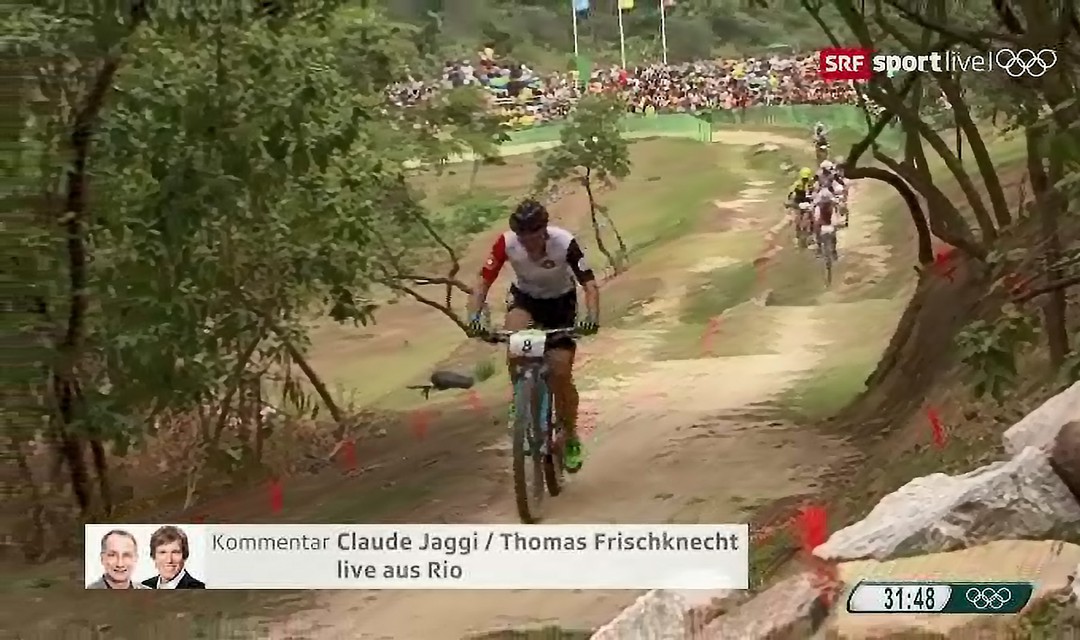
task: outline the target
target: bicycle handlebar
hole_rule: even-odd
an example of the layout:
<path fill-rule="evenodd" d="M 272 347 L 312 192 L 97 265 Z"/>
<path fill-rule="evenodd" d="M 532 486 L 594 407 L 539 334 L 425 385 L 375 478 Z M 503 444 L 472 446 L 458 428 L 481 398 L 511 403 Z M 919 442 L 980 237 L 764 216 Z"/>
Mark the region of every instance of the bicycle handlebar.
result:
<path fill-rule="evenodd" d="M 522 331 L 529 331 L 542 333 L 549 337 L 552 336 L 576 338 L 584 337 L 578 331 L 576 327 L 566 327 L 562 328 L 541 330 L 532 330 L 528 329 L 520 330 L 499 330 L 489 331 L 478 338 L 490 343 L 495 344 L 508 342 L 511 336 Z"/>

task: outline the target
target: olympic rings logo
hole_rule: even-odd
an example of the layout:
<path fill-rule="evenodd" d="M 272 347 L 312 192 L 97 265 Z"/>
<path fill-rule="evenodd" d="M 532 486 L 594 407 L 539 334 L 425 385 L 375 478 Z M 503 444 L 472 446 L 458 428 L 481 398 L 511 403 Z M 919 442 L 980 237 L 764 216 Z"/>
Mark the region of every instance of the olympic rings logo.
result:
<path fill-rule="evenodd" d="M 1012 594 L 1010 589 L 1006 588 L 995 588 L 991 587 L 983 588 L 972 587 L 966 590 L 965 596 L 968 602 L 975 608 L 981 611 L 986 609 L 999 610 L 1011 601 Z"/>
<path fill-rule="evenodd" d="M 1041 77 L 1057 63 L 1058 57 L 1056 52 L 1050 49 L 1044 49 L 1037 51 L 1025 48 L 1015 51 L 1008 49 L 1001 49 L 995 52 L 994 57 L 995 64 L 1011 77 L 1019 78 L 1025 75 L 1036 78 Z"/>

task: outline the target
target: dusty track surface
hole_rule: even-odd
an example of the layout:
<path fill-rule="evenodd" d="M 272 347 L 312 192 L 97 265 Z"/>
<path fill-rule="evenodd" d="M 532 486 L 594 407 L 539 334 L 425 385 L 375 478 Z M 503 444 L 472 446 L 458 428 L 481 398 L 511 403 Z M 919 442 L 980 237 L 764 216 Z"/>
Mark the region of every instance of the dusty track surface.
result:
<path fill-rule="evenodd" d="M 640 328 L 607 331 L 581 347 L 579 359 L 596 360 L 615 353 L 623 375 L 592 378 L 581 402 L 599 417 L 583 469 L 561 497 L 548 504 L 548 522 L 745 522 L 756 506 L 816 489 L 827 466 L 848 454 L 843 443 L 777 422 L 764 423 L 750 416 L 755 406 L 769 401 L 821 364 L 834 337 L 823 323 L 825 306 L 781 307 L 750 301 L 751 311 L 772 329 L 770 344 L 760 355 L 659 361 L 652 355 L 659 335 L 677 321 L 678 307 L 687 293 L 686 283 L 672 276 L 642 312 L 649 320 Z M 460 638 L 479 632 L 556 622 L 564 628 L 590 629 L 606 622 L 639 594 L 635 592 L 353 592 L 321 593 L 316 607 L 280 624 L 273 637 L 329 638 L 434 640 Z M 509 481 L 507 453 L 497 443 L 471 451 L 472 441 L 462 441 L 459 457 L 476 465 L 458 467 L 476 478 L 467 494 L 446 495 L 418 509 L 388 519 L 400 522 L 516 523 Z M 783 228 L 780 211 L 761 200 L 778 187 L 765 182 L 749 183 L 737 201 L 717 203 L 719 209 L 733 210 L 765 234 Z M 850 249 L 879 260 L 883 254 L 872 211 L 859 211 L 848 236 L 856 238 Z M 724 144 L 802 144 L 789 138 L 733 131 L 713 140 Z M 736 260 L 715 254 L 689 273 L 712 270 Z"/>

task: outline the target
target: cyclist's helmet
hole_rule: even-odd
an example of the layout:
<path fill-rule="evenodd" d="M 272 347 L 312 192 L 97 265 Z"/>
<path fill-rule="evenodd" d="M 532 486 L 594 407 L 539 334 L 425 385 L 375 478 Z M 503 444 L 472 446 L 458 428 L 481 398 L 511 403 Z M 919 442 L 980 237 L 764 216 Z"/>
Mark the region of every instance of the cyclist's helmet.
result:
<path fill-rule="evenodd" d="M 530 198 L 520 202 L 510 217 L 509 224 L 512 231 L 517 234 L 525 234 L 535 232 L 543 229 L 548 225 L 549 215 L 543 204 L 534 199 Z"/>
<path fill-rule="evenodd" d="M 813 176 L 813 171 L 809 167 L 805 167 L 800 170 L 800 178 L 805 181 L 810 180 Z"/>
<path fill-rule="evenodd" d="M 823 173 L 828 173 L 832 172 L 835 168 L 835 164 L 827 159 L 821 162 L 820 168 Z"/>
<path fill-rule="evenodd" d="M 825 129 L 825 125 L 821 122 L 820 121 L 815 124 L 814 128 L 815 132 L 820 133 L 824 131 Z"/>

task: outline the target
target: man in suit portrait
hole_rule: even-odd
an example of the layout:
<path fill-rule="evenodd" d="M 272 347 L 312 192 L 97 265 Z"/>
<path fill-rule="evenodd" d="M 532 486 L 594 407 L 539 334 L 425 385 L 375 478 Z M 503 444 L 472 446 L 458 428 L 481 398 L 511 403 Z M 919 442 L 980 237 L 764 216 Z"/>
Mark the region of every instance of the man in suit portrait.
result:
<path fill-rule="evenodd" d="M 190 552 L 188 537 L 180 528 L 171 525 L 159 527 L 152 535 L 150 541 L 150 555 L 159 574 L 143 581 L 143 586 L 154 589 L 205 589 L 205 584 L 189 574 L 185 566 Z"/>
<path fill-rule="evenodd" d="M 87 585 L 87 589 L 145 589 L 149 587 L 132 580 L 137 562 L 137 543 L 133 535 L 127 531 L 116 529 L 108 532 L 102 537 L 100 558 L 104 572 L 101 578 Z"/>

